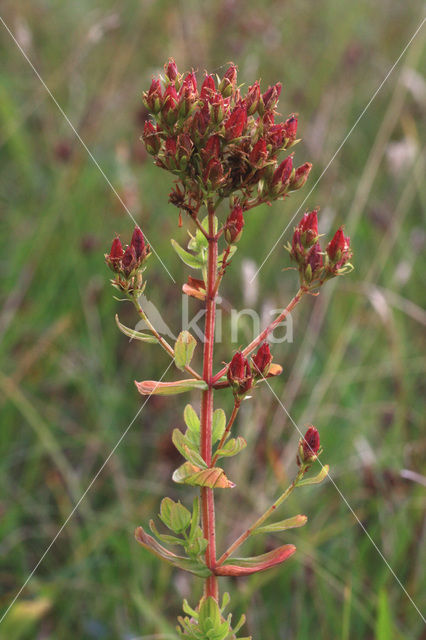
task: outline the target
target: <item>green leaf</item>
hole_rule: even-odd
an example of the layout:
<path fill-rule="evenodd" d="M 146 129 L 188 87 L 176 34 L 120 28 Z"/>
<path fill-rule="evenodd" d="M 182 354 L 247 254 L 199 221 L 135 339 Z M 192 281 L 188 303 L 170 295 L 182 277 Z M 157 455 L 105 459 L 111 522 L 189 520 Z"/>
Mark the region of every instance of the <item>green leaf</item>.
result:
<path fill-rule="evenodd" d="M 255 535 L 263 533 L 278 532 L 294 528 L 297 528 L 305 525 L 307 521 L 307 517 L 304 515 L 299 515 L 274 523 L 264 525 L 257 528 L 252 531 L 250 535 Z"/>
<path fill-rule="evenodd" d="M 174 249 L 183 262 L 189 267 L 197 269 L 201 269 L 204 265 L 206 261 L 202 259 L 199 255 L 195 255 L 190 253 L 185 250 L 173 239 L 171 239 L 171 243 Z"/>
<path fill-rule="evenodd" d="M 232 438 L 220 449 L 215 453 L 220 457 L 230 457 L 236 455 L 247 446 L 246 440 L 239 435 L 236 439 Z"/>
<path fill-rule="evenodd" d="M 185 598 L 183 601 L 183 611 L 188 615 L 189 615 L 195 619 L 198 620 L 198 612 L 191 608 L 187 600 Z"/>
<path fill-rule="evenodd" d="M 212 574 L 208 567 L 199 560 L 178 556 L 158 543 L 154 538 L 146 533 L 142 527 L 138 527 L 135 532 L 135 538 L 141 545 L 155 555 L 162 558 L 171 565 L 182 569 L 200 577 L 205 578 Z"/>
<path fill-rule="evenodd" d="M 193 445 L 179 429 L 174 429 L 172 436 L 172 441 L 175 446 L 184 458 L 188 460 L 193 464 L 198 466 L 202 468 L 208 468 L 205 462 L 201 456 L 197 451 L 193 449 Z"/>
<path fill-rule="evenodd" d="M 231 488 L 235 486 L 226 476 L 222 468 L 217 467 L 202 469 L 188 462 L 186 462 L 175 471 L 172 477 L 175 482 L 183 484 L 188 484 L 192 486 L 200 486 L 212 488 Z"/>
<path fill-rule="evenodd" d="M 177 533 L 183 533 L 188 527 L 190 523 L 191 519 L 191 515 L 190 511 L 179 502 L 173 504 L 171 512 L 171 530 Z"/>
<path fill-rule="evenodd" d="M 324 465 L 319 473 L 315 476 L 311 478 L 307 478 L 300 480 L 297 484 L 298 487 L 302 486 L 306 486 L 314 484 L 318 484 L 322 482 L 327 476 L 329 471 L 329 465 Z"/>
<path fill-rule="evenodd" d="M 216 600 L 210 596 L 209 597 L 203 598 L 200 606 L 199 615 L 198 619 L 199 625 L 203 631 L 208 631 L 216 627 L 221 624 L 221 616 L 218 604 Z M 206 630 L 206 626 L 208 627 Z"/>
<path fill-rule="evenodd" d="M 213 412 L 212 429 L 212 444 L 214 444 L 221 439 L 225 430 L 226 426 L 226 415 L 222 409 L 218 409 Z"/>
<path fill-rule="evenodd" d="M 195 339 L 188 331 L 184 330 L 179 335 L 175 344 L 174 349 L 174 360 L 176 365 L 180 370 L 184 370 L 185 366 L 189 365 L 192 359 L 196 345 L 197 343 Z"/>
<path fill-rule="evenodd" d="M 165 496 L 161 502 L 160 508 L 160 512 L 159 516 L 165 525 L 171 530 L 171 512 L 174 502 L 171 498 Z"/>
<path fill-rule="evenodd" d="M 188 248 L 192 251 L 199 252 L 208 248 L 208 241 L 204 234 L 202 233 L 200 229 L 197 229 L 194 237 L 191 234 L 191 238 L 188 244 Z"/>
<path fill-rule="evenodd" d="M 135 381 L 135 384 L 139 392 L 143 395 L 174 395 L 194 390 L 205 390 L 209 387 L 203 380 L 191 379 L 181 380 L 174 382 L 145 381 L 139 382 Z"/>
<path fill-rule="evenodd" d="M 121 332 L 132 339 L 133 339 L 149 343 L 159 343 L 156 337 L 150 334 L 142 333 L 131 329 L 127 327 L 120 322 L 117 313 L 115 319 L 117 325 Z"/>
<path fill-rule="evenodd" d="M 149 520 L 149 525 L 152 532 L 160 541 L 169 544 L 184 546 L 185 542 L 181 539 L 176 537 L 169 534 L 161 534 L 158 530 L 153 520 Z"/>
<path fill-rule="evenodd" d="M 185 423 L 190 431 L 198 433 L 200 432 L 200 420 L 197 414 L 191 405 L 187 404 L 184 410 L 184 417 Z"/>
<path fill-rule="evenodd" d="M 197 495 L 194 499 L 193 504 L 193 508 L 191 522 L 191 526 L 189 534 L 190 539 L 194 537 L 197 528 L 199 524 L 200 518 L 200 501 L 198 496 Z"/>

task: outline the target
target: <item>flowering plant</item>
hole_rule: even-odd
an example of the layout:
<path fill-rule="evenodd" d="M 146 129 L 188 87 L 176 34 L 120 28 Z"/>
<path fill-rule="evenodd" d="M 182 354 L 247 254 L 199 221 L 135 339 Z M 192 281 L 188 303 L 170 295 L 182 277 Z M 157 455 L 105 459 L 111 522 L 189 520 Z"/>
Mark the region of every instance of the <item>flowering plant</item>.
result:
<path fill-rule="evenodd" d="M 193 229 L 186 249 L 172 239 L 172 246 L 184 264 L 199 272 L 199 278 L 189 277 L 182 290 L 185 294 L 203 302 L 206 308 L 202 371 L 198 372 L 191 365 L 197 340 L 187 331 L 182 331 L 173 346 L 163 338 L 149 320 L 140 302 L 145 286 L 143 275 L 150 252 L 140 228 L 136 227 L 129 246 L 123 247 L 119 238 L 115 238 L 106 260 L 113 273 L 112 284 L 133 303 L 139 316 L 148 328 L 149 334 L 131 330 L 117 321 L 119 328 L 132 339 L 158 344 L 170 354 L 177 368 L 191 376 L 172 382 L 146 381 L 135 383 L 141 395 L 170 395 L 199 390 L 201 397 L 200 414 L 188 403 L 184 411 L 185 432 L 175 428 L 171 439 L 184 460 L 172 476 L 176 483 L 199 487 L 200 493 L 193 501 L 191 509 L 167 497 L 161 501 L 159 518 L 170 533 L 161 532 L 154 521 L 150 521 L 151 536 L 141 526 L 136 529 L 135 538 L 142 546 L 172 565 L 205 579 L 204 595 L 194 609 L 184 600 L 184 615 L 178 618 L 178 631 L 181 638 L 221 640 L 234 640 L 246 621 L 244 616 L 235 624 L 223 613 L 230 599 L 227 593 L 220 600 L 218 581 L 219 576 L 241 577 L 277 566 L 287 560 L 297 549 L 289 543 L 256 557 L 236 558 L 232 555 L 249 536 L 301 527 L 308 521 L 305 515 L 298 515 L 279 521 L 265 524 L 295 488 L 321 482 L 328 474 L 328 465 L 323 466 L 317 476 L 306 475 L 321 452 L 319 434 L 313 425 L 300 440 L 297 455 L 298 472 L 290 485 L 258 519 L 218 556 L 216 542 L 214 491 L 235 487 L 218 460 L 239 454 L 248 444 L 242 436 L 230 437 L 240 407 L 249 392 L 269 377 L 279 375 L 283 369 L 274 363 L 267 338 L 306 294 L 316 294 L 324 282 L 351 269 L 350 241 L 340 228 L 323 251 L 319 241 L 317 210 L 305 213 L 294 232 L 292 241 L 287 248 L 299 271 L 300 285 L 295 297 L 270 324 L 243 349 L 236 352 L 219 371 L 214 372 L 214 341 L 216 300 L 221 282 L 241 240 L 248 211 L 262 204 L 286 197 L 304 185 L 311 169 L 310 162 L 294 168 L 292 153 L 280 161 L 278 156 L 297 144 L 297 118 L 293 113 L 283 122 L 276 122 L 281 83 L 277 83 L 261 93 L 259 82 L 255 82 L 244 96 L 237 82 L 237 68 L 232 64 L 222 78 L 206 74 L 199 88 L 195 72 L 180 75 L 173 59 L 169 59 L 163 78 L 154 78 L 143 99 L 153 118 L 145 123 L 143 140 L 156 165 L 172 173 L 176 179 L 169 201 L 179 209 L 179 226 L 185 213 Z M 222 408 L 214 408 L 214 394 L 219 391 L 233 393 L 234 407 L 228 421 Z"/>

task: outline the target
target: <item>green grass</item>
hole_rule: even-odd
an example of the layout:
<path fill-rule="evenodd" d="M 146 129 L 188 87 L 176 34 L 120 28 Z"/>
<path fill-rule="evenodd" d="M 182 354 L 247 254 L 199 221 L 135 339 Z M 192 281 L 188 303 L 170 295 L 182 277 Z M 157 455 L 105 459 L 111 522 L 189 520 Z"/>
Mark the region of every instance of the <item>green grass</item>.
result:
<path fill-rule="evenodd" d="M 116 311 L 129 327 L 136 321 L 129 306 L 114 301 L 103 259 L 114 232 L 130 235 L 132 222 L 7 33 L 0 24 L 0 258 L 2 279 L 0 315 L 0 610 L 5 610 L 141 405 L 132 380 L 161 377 L 169 359 L 152 346 L 128 343 L 113 323 Z M 0 15 L 19 36 L 28 55 L 177 281 L 175 288 L 159 262 L 152 257 L 148 273 L 148 294 L 173 327 L 178 327 L 180 288 L 187 274 L 171 250 L 168 237 L 185 238 L 167 196 L 173 181 L 141 154 L 140 94 L 169 55 L 175 55 L 179 66 L 221 71 L 230 59 L 239 65 L 242 81 L 283 82 L 282 113 L 298 112 L 303 141 L 296 149 L 297 161 L 313 160 L 315 168 L 306 187 L 287 202 L 253 211 L 224 286 L 224 297 L 242 309 L 241 260 L 250 256 L 259 266 L 420 23 L 423 3 L 322 1 L 315 2 L 166 2 L 35 2 L 19 5 L 5 0 Z M 272 387 L 298 425 L 317 424 L 335 482 L 419 608 L 425 605 L 423 524 L 424 488 L 400 476 L 403 468 L 422 474 L 426 444 L 422 427 L 424 356 L 423 213 L 425 204 L 422 108 L 424 104 L 424 36 L 420 33 L 303 207 L 320 206 L 323 233 L 343 223 L 353 240 L 355 271 L 304 303 L 294 314 L 294 343 L 278 345 L 273 354 L 285 371 Z M 171 638 L 183 595 L 194 603 L 202 587 L 160 563 L 133 542 L 133 529 L 157 513 L 163 495 L 190 499 L 170 478 L 176 460 L 167 444 L 170 431 L 180 423 L 185 398 L 150 400 L 0 627 L 0 637 L 15 640 L 38 638 L 130 639 L 140 637 Z M 235 616 L 248 609 L 248 631 L 256 639 L 421 639 L 423 621 L 331 483 L 295 493 L 284 512 L 308 514 L 308 525 L 285 536 L 299 551 L 282 569 L 222 585 L 232 591 Z M 260 512 L 293 471 L 297 432 L 274 396 L 265 388 L 244 406 L 237 426 L 253 450 L 226 467 L 238 487 L 219 499 L 221 546 L 236 537 L 252 511 Z M 288 231 L 260 272 L 258 310 L 266 299 L 276 307 L 287 302 L 298 286 L 282 246 L 289 237 Z M 395 171 L 388 158 L 395 142 L 413 146 L 414 157 Z M 70 144 L 71 158 L 63 162 L 54 153 L 58 143 Z M 236 346 L 225 343 L 217 349 L 217 364 Z M 255 538 L 245 550 L 262 552 L 266 541 Z"/>

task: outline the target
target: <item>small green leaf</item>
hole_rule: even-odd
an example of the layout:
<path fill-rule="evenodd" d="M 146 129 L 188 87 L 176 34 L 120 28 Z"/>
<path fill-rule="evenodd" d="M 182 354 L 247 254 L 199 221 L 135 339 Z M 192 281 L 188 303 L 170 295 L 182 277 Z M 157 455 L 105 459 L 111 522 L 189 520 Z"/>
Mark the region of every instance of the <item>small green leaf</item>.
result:
<path fill-rule="evenodd" d="M 205 390 L 209 387 L 203 380 L 191 379 L 181 380 L 174 382 L 145 381 L 139 382 L 135 381 L 135 384 L 139 392 L 143 395 L 174 395 L 193 390 Z"/>
<path fill-rule="evenodd" d="M 171 512 L 174 502 L 171 498 L 165 497 L 161 502 L 160 508 L 160 512 L 159 516 L 165 525 L 170 529 L 171 527 Z"/>
<path fill-rule="evenodd" d="M 329 471 L 329 465 L 324 465 L 319 473 L 315 476 L 311 478 L 307 478 L 300 480 L 297 484 L 298 487 L 302 486 L 306 486 L 314 484 L 318 484 L 322 482 L 327 476 Z"/>
<path fill-rule="evenodd" d="M 210 596 L 203 599 L 200 607 L 198 620 L 200 628 L 204 631 L 208 631 L 216 627 L 221 624 L 221 616 L 218 604 L 216 600 Z M 212 626 L 209 625 L 208 620 L 210 620 Z M 208 627 L 206 630 L 206 625 Z"/>
<path fill-rule="evenodd" d="M 172 441 L 175 446 L 184 458 L 188 460 L 192 463 L 202 468 L 208 468 L 205 462 L 201 456 L 198 451 L 194 450 L 192 444 L 182 432 L 178 429 L 174 429 L 172 436 Z"/>
<path fill-rule="evenodd" d="M 189 533 L 189 537 L 190 539 L 194 537 L 197 528 L 199 524 L 200 518 L 200 501 L 198 495 L 194 498 L 192 515 L 191 522 L 191 528 Z"/>
<path fill-rule="evenodd" d="M 307 517 L 304 515 L 299 515 L 274 523 L 264 525 L 257 528 L 252 531 L 251 535 L 255 535 L 263 533 L 278 532 L 294 528 L 297 528 L 305 525 L 307 521 Z"/>
<path fill-rule="evenodd" d="M 191 519 L 191 515 L 190 511 L 179 502 L 173 504 L 171 512 L 171 530 L 177 533 L 181 533 L 187 529 L 190 523 Z"/>
<path fill-rule="evenodd" d="M 172 477 L 175 482 L 183 484 L 188 484 L 192 486 L 200 486 L 212 488 L 231 488 L 235 486 L 226 476 L 222 468 L 217 467 L 202 469 L 188 462 L 186 462 L 175 471 Z"/>
<path fill-rule="evenodd" d="M 171 535 L 167 534 L 161 534 L 158 530 L 153 520 L 150 520 L 149 525 L 152 532 L 160 541 L 169 544 L 184 546 L 185 542 L 181 539 Z"/>
<path fill-rule="evenodd" d="M 226 426 L 226 415 L 222 409 L 218 409 L 213 412 L 212 429 L 212 443 L 214 444 L 221 439 L 225 430 Z"/>
<path fill-rule="evenodd" d="M 189 615 L 195 619 L 198 620 L 198 612 L 191 608 L 187 600 L 185 598 L 183 601 L 183 611 L 188 615 Z"/>
<path fill-rule="evenodd" d="M 161 545 L 151 536 L 146 533 L 142 527 L 138 527 L 135 532 L 135 538 L 140 544 L 155 555 L 162 558 L 170 564 L 174 566 L 182 569 L 200 577 L 205 578 L 213 574 L 208 567 L 199 560 L 178 556 Z"/>
<path fill-rule="evenodd" d="M 150 334 L 142 333 L 131 329 L 127 327 L 120 322 L 117 313 L 115 319 L 117 325 L 121 332 L 132 339 L 133 339 L 149 343 L 159 343 L 156 337 Z"/>
<path fill-rule="evenodd" d="M 174 351 L 175 357 L 174 355 L 175 364 L 180 370 L 184 370 L 185 366 L 189 365 L 192 359 L 196 345 L 197 343 L 195 339 L 188 331 L 184 330 L 179 335 L 175 344 Z"/>
<path fill-rule="evenodd" d="M 205 262 L 199 255 L 195 255 L 190 253 L 185 250 L 173 239 L 171 239 L 172 246 L 178 255 L 185 264 L 191 268 L 200 269 L 204 266 Z"/>
<path fill-rule="evenodd" d="M 234 576 L 236 577 L 248 575 L 269 569 L 282 563 L 292 556 L 296 550 L 295 545 L 284 545 L 276 549 L 261 555 L 255 557 L 243 558 L 229 558 L 221 565 L 215 568 L 215 575 Z"/>
<path fill-rule="evenodd" d="M 184 410 L 184 419 L 187 426 L 190 431 L 194 432 L 199 433 L 200 429 L 200 421 L 198 415 L 190 404 L 187 404 Z"/>
<path fill-rule="evenodd" d="M 236 439 L 232 438 L 220 449 L 215 453 L 220 457 L 230 457 L 236 455 L 247 446 L 246 440 L 239 435 Z"/>

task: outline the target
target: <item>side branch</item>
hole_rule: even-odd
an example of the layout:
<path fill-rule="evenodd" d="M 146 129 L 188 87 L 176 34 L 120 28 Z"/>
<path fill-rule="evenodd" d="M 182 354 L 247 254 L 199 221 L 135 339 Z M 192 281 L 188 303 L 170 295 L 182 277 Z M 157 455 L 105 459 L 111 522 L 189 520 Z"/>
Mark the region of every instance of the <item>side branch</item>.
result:
<path fill-rule="evenodd" d="M 247 346 L 243 349 L 242 354 L 246 357 L 256 349 L 279 324 L 283 321 L 299 302 L 303 296 L 308 291 L 305 287 L 301 287 L 287 306 L 271 324 L 267 327 Z M 213 384 L 217 383 L 227 370 L 227 366 L 225 366 L 213 377 Z"/>

